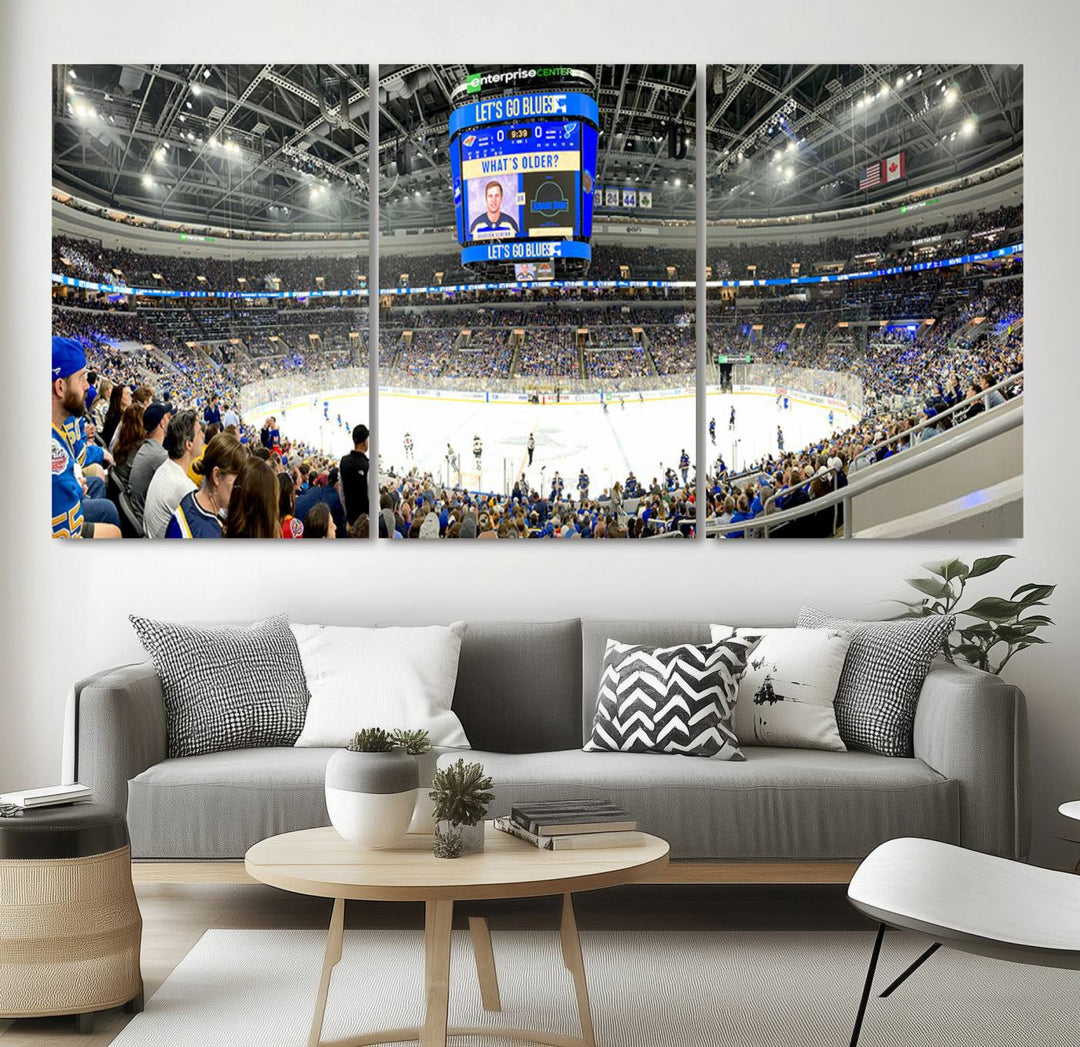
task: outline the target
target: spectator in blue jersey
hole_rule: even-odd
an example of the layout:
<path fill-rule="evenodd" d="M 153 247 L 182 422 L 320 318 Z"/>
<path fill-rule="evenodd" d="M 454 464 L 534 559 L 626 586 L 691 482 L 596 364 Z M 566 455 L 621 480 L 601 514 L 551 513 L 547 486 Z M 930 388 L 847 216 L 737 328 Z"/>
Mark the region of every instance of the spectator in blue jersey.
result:
<path fill-rule="evenodd" d="M 202 478 L 201 487 L 185 495 L 172 515 L 165 533 L 165 538 L 221 538 L 224 518 L 227 512 L 236 478 L 243 469 L 248 459 L 248 454 L 236 438 L 226 433 L 217 433 L 206 446 L 202 457 L 193 464 L 194 471 Z"/>
<path fill-rule="evenodd" d="M 218 404 L 218 397 L 216 393 L 212 393 L 210 397 L 207 405 L 203 413 L 203 421 L 206 426 L 215 425 L 221 426 L 222 418 L 220 408 Z"/>
<path fill-rule="evenodd" d="M 347 537 L 347 524 L 343 505 L 337 490 L 339 472 L 337 467 L 332 467 L 329 472 L 318 476 L 309 488 L 297 497 L 294 511 L 294 515 L 305 523 L 305 538 L 306 534 L 308 512 L 318 503 L 325 502 L 329 510 L 335 526 L 336 535 L 342 538 Z"/>
<path fill-rule="evenodd" d="M 85 411 L 85 395 L 87 387 L 86 355 L 81 345 L 76 339 L 53 337 L 51 377 L 52 433 L 51 464 L 52 486 L 52 537 L 83 538 L 117 538 L 121 536 L 120 528 L 110 523 L 84 521 L 83 513 L 83 489 L 78 469 L 76 451 L 66 424 L 71 417 L 81 418 Z"/>
<path fill-rule="evenodd" d="M 87 375 L 87 380 L 88 384 L 85 399 L 85 408 L 86 412 L 90 412 L 98 395 L 97 383 L 98 377 L 97 372 L 90 370 Z"/>
<path fill-rule="evenodd" d="M 492 180 L 485 187 L 485 212 L 472 221 L 469 232 L 474 236 L 478 233 L 501 237 L 517 236 L 519 232 L 517 222 L 511 217 L 501 211 L 503 200 L 503 188 L 499 182 Z"/>

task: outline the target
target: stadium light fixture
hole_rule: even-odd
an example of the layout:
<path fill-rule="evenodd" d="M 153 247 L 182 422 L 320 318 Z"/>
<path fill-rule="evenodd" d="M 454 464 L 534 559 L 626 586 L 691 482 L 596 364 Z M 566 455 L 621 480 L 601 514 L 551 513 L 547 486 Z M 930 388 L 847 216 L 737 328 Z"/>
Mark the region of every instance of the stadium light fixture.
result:
<path fill-rule="evenodd" d="M 160 162 L 164 162 L 167 157 L 167 148 L 164 144 L 159 147 L 157 151 L 157 158 Z"/>
<path fill-rule="evenodd" d="M 83 118 L 86 116 L 88 111 L 86 106 L 81 103 L 75 105 L 74 110 L 76 117 Z"/>
<path fill-rule="evenodd" d="M 70 96 L 74 95 L 75 91 L 74 87 L 70 84 L 65 87 L 66 93 Z"/>
<path fill-rule="evenodd" d="M 203 79 L 209 79 L 211 72 L 209 68 L 205 68 L 203 72 Z"/>
<path fill-rule="evenodd" d="M 946 106 L 952 106 L 958 100 L 958 92 L 954 87 L 950 87 L 945 93 L 945 102 Z"/>
<path fill-rule="evenodd" d="M 197 97 L 201 95 L 202 91 L 202 87 L 197 83 L 192 83 L 191 86 L 191 93 Z"/>
<path fill-rule="evenodd" d="M 674 180 L 674 186 L 677 188 L 681 187 L 681 178 L 677 176 Z"/>
<path fill-rule="evenodd" d="M 77 79 L 77 74 L 74 68 L 68 70 L 68 76 L 73 80 Z"/>
<path fill-rule="evenodd" d="M 965 135 L 970 135 L 974 131 L 975 127 L 974 121 L 971 119 L 967 119 L 963 125 L 962 130 Z"/>
<path fill-rule="evenodd" d="M 142 185 L 146 188 L 152 188 L 155 183 L 152 177 L 148 172 L 141 177 Z"/>
<path fill-rule="evenodd" d="M 902 76 L 897 79 L 895 86 L 898 91 L 903 87 L 904 82 L 904 78 Z"/>

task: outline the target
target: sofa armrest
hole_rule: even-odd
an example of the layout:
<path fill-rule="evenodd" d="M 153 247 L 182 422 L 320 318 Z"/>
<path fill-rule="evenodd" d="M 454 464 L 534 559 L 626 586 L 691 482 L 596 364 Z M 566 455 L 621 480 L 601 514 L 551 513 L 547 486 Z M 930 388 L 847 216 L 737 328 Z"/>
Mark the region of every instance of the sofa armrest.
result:
<path fill-rule="evenodd" d="M 935 661 L 925 681 L 917 709 L 914 726 L 914 754 L 943 776 L 960 783 L 960 842 L 964 847 L 1011 858 L 1027 858 L 1030 842 L 1029 772 L 1026 709 L 1023 691 L 999 678 L 971 667 Z"/>
<path fill-rule="evenodd" d="M 92 789 L 95 801 L 127 813 L 127 781 L 167 756 L 165 714 L 160 681 L 152 663 L 146 662 L 106 670 L 77 682 L 68 698 L 64 779 L 81 782 Z"/>

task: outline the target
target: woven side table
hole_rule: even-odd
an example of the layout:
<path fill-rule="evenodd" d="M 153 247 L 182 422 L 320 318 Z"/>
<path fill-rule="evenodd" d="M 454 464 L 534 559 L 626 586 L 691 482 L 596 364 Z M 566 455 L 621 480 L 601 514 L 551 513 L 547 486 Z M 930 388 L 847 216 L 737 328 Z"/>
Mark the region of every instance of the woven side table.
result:
<path fill-rule="evenodd" d="M 142 922 L 131 879 L 129 839 L 124 815 L 92 803 L 25 812 L 0 821 L 0 1018 L 74 1014 L 78 1032 L 92 1032 L 95 1012 L 123 1005 L 130 1013 L 143 1009 L 140 952 Z"/>

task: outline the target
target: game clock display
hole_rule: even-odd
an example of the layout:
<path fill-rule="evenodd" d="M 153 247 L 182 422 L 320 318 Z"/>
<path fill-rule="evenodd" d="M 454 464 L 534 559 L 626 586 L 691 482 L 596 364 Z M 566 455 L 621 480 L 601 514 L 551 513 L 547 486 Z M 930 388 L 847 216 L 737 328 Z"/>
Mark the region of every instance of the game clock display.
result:
<path fill-rule="evenodd" d="M 586 94 L 558 94 L 504 97 L 471 104 L 454 111 L 450 129 L 450 154 L 458 238 L 464 248 L 498 241 L 587 239 L 591 235 L 593 182 L 597 149 L 596 102 Z M 530 113 L 538 119 L 519 122 L 514 118 Z"/>

